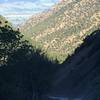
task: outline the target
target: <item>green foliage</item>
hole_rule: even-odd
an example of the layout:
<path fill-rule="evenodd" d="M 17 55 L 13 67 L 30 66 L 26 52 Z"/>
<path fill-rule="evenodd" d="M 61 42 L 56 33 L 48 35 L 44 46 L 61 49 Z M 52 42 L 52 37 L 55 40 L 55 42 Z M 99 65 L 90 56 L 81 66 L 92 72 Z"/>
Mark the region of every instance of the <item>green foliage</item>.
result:
<path fill-rule="evenodd" d="M 7 64 L 5 63 L 9 60 L 8 59 L 13 52 L 20 47 L 22 43 L 21 38 L 23 37 L 18 31 L 14 31 L 10 26 L 6 25 L 5 27 L 0 27 L 0 62 Z"/>
<path fill-rule="evenodd" d="M 44 56 L 44 52 L 43 54 L 40 49 L 34 48 L 33 47 L 29 42 L 23 39 L 23 35 L 18 31 L 14 30 L 9 26 L 8 25 L 4 27 L 2 27 L 0 25 L 0 99 L 5 100 L 3 99 L 12 100 L 25 100 L 25 98 L 30 98 L 36 100 L 40 100 L 42 95 L 46 94 L 48 90 L 49 92 L 50 90 L 51 84 L 53 77 L 54 72 L 55 74 L 57 64 L 48 60 L 46 56 Z"/>
<path fill-rule="evenodd" d="M 7 26 L 12 26 L 12 24 L 6 20 L 6 18 L 1 15 L 0 16 L 0 26 L 4 26 L 9 25 Z"/>

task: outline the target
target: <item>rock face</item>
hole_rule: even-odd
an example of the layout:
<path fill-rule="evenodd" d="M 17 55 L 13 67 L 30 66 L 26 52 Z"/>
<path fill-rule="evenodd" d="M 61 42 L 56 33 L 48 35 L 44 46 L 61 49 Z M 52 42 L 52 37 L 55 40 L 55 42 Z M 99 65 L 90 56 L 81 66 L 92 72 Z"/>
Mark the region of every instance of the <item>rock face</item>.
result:
<path fill-rule="evenodd" d="M 52 10 L 41 14 L 35 18 L 34 17 L 28 20 L 25 25 L 22 26 L 21 31 L 31 40 L 34 45 L 38 45 L 47 53 L 49 57 L 53 58 L 57 58 L 60 61 L 64 61 L 64 60 L 68 55 L 72 54 L 76 47 L 80 45 L 83 41 L 82 40 L 90 33 L 97 29 L 100 25 L 100 1 L 98 0 L 64 0 L 64 1 L 57 4 L 53 7 L 52 6 Z"/>
<path fill-rule="evenodd" d="M 76 100 L 75 98 L 79 98 L 79 100 L 100 100 L 100 67 L 100 30 L 96 30 L 96 31 L 91 34 L 91 35 L 86 37 L 84 40 L 83 44 L 75 50 L 75 52 L 68 58 L 66 60 L 62 65 L 61 63 L 61 67 L 56 74 L 55 77 L 53 86 L 55 86 L 51 89 L 54 90 L 50 93 L 54 96 L 58 96 L 63 97 L 74 98 L 70 100 Z"/>

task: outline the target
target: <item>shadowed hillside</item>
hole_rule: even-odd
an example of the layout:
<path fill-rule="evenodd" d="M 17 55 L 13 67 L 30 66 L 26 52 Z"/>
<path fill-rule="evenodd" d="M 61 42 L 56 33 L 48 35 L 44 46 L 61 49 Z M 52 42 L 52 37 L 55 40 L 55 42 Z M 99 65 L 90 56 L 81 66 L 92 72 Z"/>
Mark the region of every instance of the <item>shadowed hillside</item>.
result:
<path fill-rule="evenodd" d="M 34 20 L 34 17 L 28 20 L 24 26 L 22 26 L 21 31 L 22 33 L 26 35 L 32 43 L 34 45 L 42 49 L 47 54 L 49 58 L 53 59 L 57 59 L 56 58 L 61 62 L 63 62 L 66 57 L 74 52 L 75 48 L 76 48 L 82 43 L 84 38 L 99 27 L 100 25 L 100 4 L 99 0 L 64 0 L 64 1 L 53 7 L 51 11 L 44 14 L 41 14 L 42 17 L 39 17 L 39 19 L 37 15 L 37 19 Z M 40 18 L 40 22 L 39 20 Z"/>
<path fill-rule="evenodd" d="M 58 71 L 55 76 L 54 86 L 53 91 L 51 96 L 60 97 L 64 97 L 68 98 L 72 100 L 76 99 L 83 100 L 100 100 L 100 30 L 96 30 L 90 35 L 85 38 L 83 43 L 77 48 L 73 54 L 66 59 L 67 60 L 62 63 L 64 64 L 61 64 L 61 68 Z"/>
<path fill-rule="evenodd" d="M 41 50 L 33 48 L 29 43 L 29 42 L 23 39 L 23 35 L 21 35 L 19 31 L 17 31 L 13 30 L 10 26 L 6 25 L 4 28 L 1 24 L 0 29 L 0 100 L 42 100 L 43 96 L 49 91 L 50 91 L 52 85 L 52 81 L 57 68 L 58 68 L 58 64 L 56 62 L 52 62 L 47 59 L 47 56 L 46 58 L 42 52 L 41 54 Z"/>

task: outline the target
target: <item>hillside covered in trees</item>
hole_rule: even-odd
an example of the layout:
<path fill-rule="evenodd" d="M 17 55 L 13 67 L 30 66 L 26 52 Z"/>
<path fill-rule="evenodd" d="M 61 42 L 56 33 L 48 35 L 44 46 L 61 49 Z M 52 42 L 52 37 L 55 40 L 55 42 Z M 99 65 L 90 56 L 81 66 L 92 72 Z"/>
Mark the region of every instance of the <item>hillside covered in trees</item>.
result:
<path fill-rule="evenodd" d="M 98 0 L 63 0 L 63 1 L 59 3 L 54 6 L 48 11 L 40 14 L 29 19 L 25 24 L 26 25 L 22 25 L 21 30 L 22 33 L 31 41 L 33 45 L 40 48 L 47 54 L 50 59 L 59 59 L 57 60 L 61 62 L 60 63 L 64 61 L 68 55 L 72 54 L 77 47 L 82 43 L 84 38 L 88 35 L 94 31 L 99 28 L 100 24 L 100 1 Z"/>

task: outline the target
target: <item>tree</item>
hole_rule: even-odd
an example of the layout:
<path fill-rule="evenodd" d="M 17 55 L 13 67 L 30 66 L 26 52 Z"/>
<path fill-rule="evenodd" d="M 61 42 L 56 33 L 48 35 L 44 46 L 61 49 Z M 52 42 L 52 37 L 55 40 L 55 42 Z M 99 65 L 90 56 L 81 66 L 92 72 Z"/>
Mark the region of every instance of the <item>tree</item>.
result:
<path fill-rule="evenodd" d="M 15 30 L 11 27 L 7 25 L 3 26 L 1 24 L 0 29 L 0 80 L 1 78 L 0 83 L 0 97 L 5 98 L 12 98 L 12 100 L 13 100 L 13 98 L 19 99 L 20 100 L 20 99 L 25 100 L 21 98 L 21 96 L 18 97 L 17 94 L 18 93 L 16 85 L 20 83 L 22 87 L 23 84 L 24 86 L 23 82 L 25 78 L 26 78 L 26 79 L 30 77 L 29 75 L 27 76 L 22 74 L 25 72 L 22 71 L 26 68 L 25 73 L 29 73 L 31 72 L 27 72 L 30 70 L 27 70 L 29 65 L 27 64 L 29 64 L 31 60 L 30 60 L 32 56 L 33 49 L 31 45 L 30 46 L 29 42 L 23 39 L 23 35 L 17 30 Z M 9 93 L 5 91 L 8 91 L 12 94 L 7 94 Z M 27 79 L 27 83 L 29 83 L 28 81 L 31 81 Z M 18 78 L 21 77 L 21 80 Z M 21 90 L 21 89 L 19 86 L 20 90 Z M 24 89 L 24 88 L 22 89 L 23 91 Z M 17 80 L 18 82 L 15 81 Z M 10 89 L 13 88 L 15 89 Z M 6 21 L 5 23 L 7 23 Z M 1 69 L 2 67 L 2 71 Z M 19 74 L 20 72 L 21 74 Z M 4 90 L 4 94 L 3 92 Z M 25 65 L 26 64 L 28 65 Z M 2 96 L 3 95 L 5 96 Z"/>
<path fill-rule="evenodd" d="M 4 27 L 0 27 L 0 60 L 1 64 L 6 64 L 8 60 L 9 56 L 10 58 L 11 53 L 15 51 L 17 49 L 18 49 L 19 46 L 20 48 L 22 35 L 17 31 L 14 31 L 10 26 L 6 26 Z"/>
<path fill-rule="evenodd" d="M 6 25 L 5 27 L 0 27 L 0 65 L 3 66 L 1 67 L 6 66 L 5 70 L 0 70 L 0 78 L 4 79 L 2 80 L 0 80 L 0 84 L 2 84 L 2 86 L 0 86 L 0 96 L 6 98 L 10 98 L 7 100 L 25 100 L 25 98 L 30 98 L 33 100 L 45 100 L 41 98 L 44 96 L 42 95 L 46 95 L 50 90 L 52 83 L 53 76 L 56 70 L 56 68 L 57 64 L 50 61 L 41 53 L 41 50 L 37 50 L 30 45 L 29 42 L 23 39 L 23 35 L 21 35 L 19 31 L 15 30 L 13 30 L 10 26 Z M 22 94 L 24 95 L 19 95 L 19 93 Z M 7 91 L 9 92 L 6 92 Z"/>

